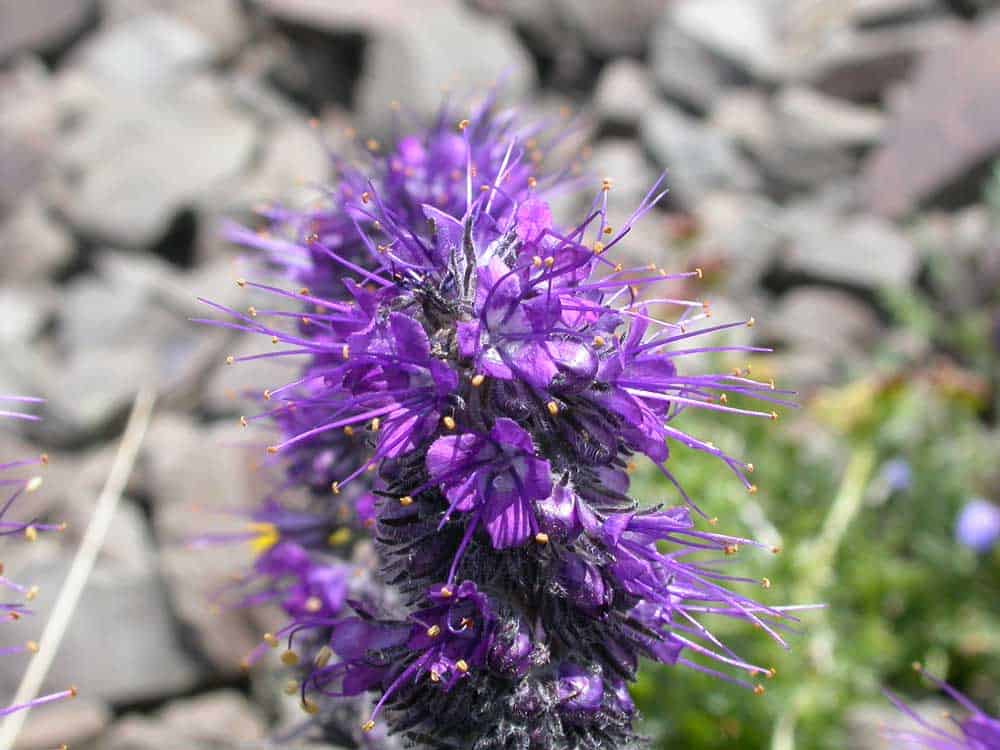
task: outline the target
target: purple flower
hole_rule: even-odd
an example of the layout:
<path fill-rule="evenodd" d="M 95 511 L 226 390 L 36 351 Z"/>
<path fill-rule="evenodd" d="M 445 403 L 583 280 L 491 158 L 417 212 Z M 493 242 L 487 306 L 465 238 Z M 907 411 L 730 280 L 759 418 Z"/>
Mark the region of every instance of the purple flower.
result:
<path fill-rule="evenodd" d="M 472 433 L 440 437 L 431 445 L 427 453 L 427 467 L 431 480 L 439 485 L 450 502 L 449 510 L 475 514 L 476 519 L 483 523 L 496 550 L 522 545 L 539 528 L 533 504 L 548 497 L 552 489 L 548 462 L 537 457 L 530 435 L 510 419 L 500 417 L 486 436 Z"/>
<path fill-rule="evenodd" d="M 689 500 L 669 469 L 671 443 L 718 457 L 752 493 L 751 465 L 674 426 L 678 415 L 691 408 L 774 420 L 789 394 L 744 372 L 692 374 L 687 363 L 703 353 L 765 351 L 757 347 L 713 347 L 704 336 L 751 320 L 706 327 L 708 305 L 677 297 L 677 289 L 702 272 L 668 273 L 654 265 L 628 268 L 612 259 L 616 247 L 660 198 L 658 182 L 622 226 L 609 227 L 606 183 L 579 224 L 564 226 L 555 221 L 546 196 L 560 181 L 533 175 L 545 138 L 490 101 L 456 124 L 449 109 L 429 127 L 406 135 L 374 158 L 366 175 L 338 161 L 338 180 L 322 208 L 299 214 L 271 206 L 263 235 L 236 229 L 231 237 L 263 252 L 297 289 L 240 282 L 301 305 L 298 310 L 240 312 L 213 304 L 228 320 L 207 322 L 264 336 L 275 349 L 254 357 L 297 357 L 303 366 L 295 381 L 269 390 L 267 419 L 279 429 L 269 454 L 286 462 L 287 487 L 308 486 L 317 504 L 308 511 L 321 520 L 348 501 L 372 527 L 380 574 L 389 586 L 359 602 L 305 521 L 286 524 L 258 559 L 255 573 L 291 616 L 285 634 L 313 663 L 301 685 L 303 704 L 322 716 L 325 700 L 371 692 L 378 698 L 367 732 L 384 708 L 390 726 L 413 744 L 486 750 L 497 747 L 629 747 L 635 740 L 625 681 L 634 678 L 640 657 L 685 665 L 761 691 L 731 673 L 772 674 L 734 655 L 708 628 L 717 617 L 746 621 L 779 641 L 790 609 L 766 607 L 733 589 L 751 581 L 721 570 L 717 562 L 753 542 L 697 529 Z M 637 454 L 650 458 L 680 495 L 682 506 L 642 510 L 629 492 L 628 467 Z M 666 321 L 653 315 L 664 308 L 678 311 Z"/>
<path fill-rule="evenodd" d="M 931 750 L 995 750 L 1000 747 L 1000 721 L 984 713 L 964 695 L 948 684 L 931 675 L 927 675 L 930 680 L 962 707 L 967 714 L 964 718 L 948 715 L 949 720 L 954 724 L 954 730 L 949 731 L 922 718 L 893 693 L 886 691 L 887 696 L 896 707 L 918 725 L 918 729 L 890 729 L 885 734 L 890 738 L 905 743 L 905 747 L 924 748 Z"/>
<path fill-rule="evenodd" d="M 955 535 L 958 542 L 976 552 L 982 553 L 989 552 L 997 542 L 1000 537 L 1000 509 L 994 504 L 980 498 L 976 498 L 969 501 L 962 510 L 956 522 Z"/>

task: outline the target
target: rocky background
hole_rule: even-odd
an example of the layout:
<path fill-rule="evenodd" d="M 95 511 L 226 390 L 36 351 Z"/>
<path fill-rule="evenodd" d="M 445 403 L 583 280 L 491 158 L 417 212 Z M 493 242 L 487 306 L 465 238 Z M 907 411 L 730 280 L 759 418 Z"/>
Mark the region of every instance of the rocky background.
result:
<path fill-rule="evenodd" d="M 327 173 L 326 149 L 343 147 L 355 132 L 383 136 L 391 129 L 394 100 L 419 113 L 433 112 L 444 90 L 472 92 L 499 79 L 529 117 L 572 111 L 587 147 L 581 169 L 614 180 L 613 202 L 627 213 L 664 168 L 671 191 L 663 207 L 638 227 L 630 252 L 670 267 L 705 267 L 714 312 L 722 318 L 750 313 L 760 322 L 744 334 L 778 349 L 770 366 L 810 404 L 814 395 L 837 395 L 890 359 L 895 373 L 925 369 L 969 403 L 981 445 L 996 448 L 996 348 L 1000 343 L 999 179 L 991 171 L 1000 151 L 1000 19 L 983 0 L 365 0 L 0 0 L 0 392 L 44 396 L 44 422 L 27 432 L 0 432 L 0 456 L 48 451 L 45 489 L 31 496 L 29 511 L 70 523 L 64 535 L 4 548 L 4 563 L 14 578 L 39 584 L 38 616 L 0 634 L 19 641 L 40 631 L 107 474 L 128 407 L 140 384 L 153 384 L 160 399 L 111 534 L 49 679 L 51 686 L 80 685 L 79 699 L 32 713 L 17 748 L 119 750 L 250 747 L 291 716 L 276 694 L 277 669 L 266 665 L 247 676 L 239 664 L 267 626 L 267 616 L 217 608 L 208 599 L 250 554 L 240 545 L 195 552 L 185 541 L 233 525 L 233 511 L 252 503 L 261 485 L 258 438 L 239 431 L 237 417 L 253 407 L 240 395 L 286 381 L 288 370 L 274 364 L 226 368 L 225 356 L 253 351 L 256 342 L 188 322 L 205 311 L 196 295 L 244 307 L 239 256 L 218 237 L 224 219 L 246 220 L 253 204 L 275 197 L 306 198 Z M 702 734 L 656 711 L 655 686 L 643 685 L 653 735 L 686 747 L 759 747 L 752 718 L 728 723 L 724 706 Z M 846 691 L 828 718 L 831 747 L 876 747 L 867 701 L 879 706 L 880 673 Z M 807 415 L 796 427 L 796 442 L 817 446 L 834 481 L 850 452 L 851 434 L 816 427 Z M 0 695 L 12 694 L 24 663 L 0 662 Z M 779 709 L 760 702 L 760 724 L 774 725 Z M 803 513 L 823 517 L 834 487 Z M 996 684 L 989 681 L 976 695 L 996 700 Z M 971 476 L 962 492 L 980 491 Z"/>

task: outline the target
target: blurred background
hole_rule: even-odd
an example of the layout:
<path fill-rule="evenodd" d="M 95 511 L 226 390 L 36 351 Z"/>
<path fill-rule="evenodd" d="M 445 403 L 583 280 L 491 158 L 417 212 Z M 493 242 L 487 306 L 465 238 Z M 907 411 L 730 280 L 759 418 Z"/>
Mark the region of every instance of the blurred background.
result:
<path fill-rule="evenodd" d="M 992 0 L 482 0 L 0 0 L 0 391 L 46 397 L 43 422 L 27 431 L 0 430 L 0 457 L 49 452 L 44 486 L 20 511 L 69 522 L 66 533 L 2 549 L 10 577 L 41 586 L 35 616 L 2 631 L 16 642 L 38 635 L 107 475 L 129 404 L 142 382 L 156 386 L 159 404 L 108 539 L 49 678 L 53 689 L 79 684 L 80 698 L 33 712 L 16 747 L 49 750 L 64 741 L 81 750 L 245 747 L 296 713 L 277 696 L 281 670 L 268 661 L 246 675 L 239 664 L 271 623 L 267 614 L 218 609 L 208 599 L 249 557 L 242 545 L 192 552 L 183 540 L 233 524 L 231 511 L 254 503 L 264 484 L 255 471 L 261 449 L 236 420 L 253 408 L 240 395 L 287 381 L 292 371 L 270 362 L 225 368 L 225 356 L 255 351 L 257 342 L 189 323 L 200 311 L 196 295 L 244 307 L 239 255 L 218 238 L 222 219 L 247 220 L 253 205 L 268 199 L 305 200 L 328 172 L 327 150 L 391 128 L 391 101 L 430 114 L 445 90 L 476 91 L 505 75 L 505 92 L 530 118 L 572 111 L 587 147 L 581 169 L 614 180 L 611 203 L 626 214 L 664 168 L 672 193 L 637 229 L 624 251 L 673 269 L 705 268 L 704 295 L 720 319 L 757 318 L 733 340 L 774 346 L 776 354 L 749 362 L 756 375 L 799 390 L 802 407 L 775 423 L 684 415 L 686 428 L 755 463 L 758 493 L 749 496 L 712 460 L 676 450 L 672 469 L 724 531 L 752 535 L 782 548 L 780 556 L 741 553 L 739 565 L 774 584 L 760 595 L 767 603 L 827 602 L 827 609 L 807 614 L 788 654 L 756 632 L 721 630 L 735 650 L 778 671 L 760 697 L 680 669 L 647 669 L 635 692 L 657 748 L 877 749 L 879 724 L 898 721 L 879 691 L 886 685 L 925 707 L 936 699 L 909 667 L 917 660 L 1000 713 L 1000 550 L 995 543 L 1000 486 L 1000 167 L 1000 11 Z M 639 469 L 635 491 L 646 502 L 676 499 L 651 472 Z M 0 661 L 0 695 L 12 695 L 25 661 Z M 556 212 L 571 219 L 580 201 L 566 198 Z"/>

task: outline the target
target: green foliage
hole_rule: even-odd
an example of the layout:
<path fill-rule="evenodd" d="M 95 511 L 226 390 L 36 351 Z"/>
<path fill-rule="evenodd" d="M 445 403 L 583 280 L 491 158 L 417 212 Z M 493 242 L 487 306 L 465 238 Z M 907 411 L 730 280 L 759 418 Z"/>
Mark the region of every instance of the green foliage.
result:
<path fill-rule="evenodd" d="M 678 448 L 670 464 L 681 482 L 709 516 L 719 516 L 719 531 L 750 535 L 784 548 L 777 557 L 747 549 L 737 555 L 738 568 L 774 583 L 758 597 L 769 604 L 824 602 L 826 609 L 802 613 L 801 633 L 790 637 L 791 651 L 785 652 L 763 634 L 740 627 L 720 627 L 716 632 L 748 661 L 778 670 L 761 697 L 680 668 L 647 668 L 634 694 L 646 718 L 646 730 L 660 748 L 810 748 L 840 750 L 846 746 L 846 718 L 853 706 L 885 703 L 879 691 L 884 685 L 920 697 L 930 693 L 910 671 L 910 663 L 923 660 L 967 690 L 989 710 L 1000 711 L 1000 599 L 1000 555 L 981 558 L 953 542 L 953 521 L 970 495 L 992 496 L 1000 483 L 1000 440 L 976 413 L 978 405 L 946 380 L 918 372 L 859 381 L 811 400 L 800 413 L 779 421 L 721 420 L 709 414 L 683 414 L 684 429 L 709 437 L 733 454 L 754 462 L 759 492 L 751 496 L 711 458 Z M 642 471 L 635 477 L 638 496 L 650 502 L 676 502 L 671 488 L 652 471 Z M 886 460 L 903 457 L 913 470 L 910 489 L 891 493 L 879 471 Z"/>

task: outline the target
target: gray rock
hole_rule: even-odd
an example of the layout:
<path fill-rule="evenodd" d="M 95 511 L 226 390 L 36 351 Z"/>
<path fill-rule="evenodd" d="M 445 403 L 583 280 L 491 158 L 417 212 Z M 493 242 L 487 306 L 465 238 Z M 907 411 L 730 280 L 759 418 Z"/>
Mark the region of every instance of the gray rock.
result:
<path fill-rule="evenodd" d="M 173 702 L 153 717 L 129 715 L 114 725 L 101 745 L 101 750 L 162 750 L 175 747 L 188 747 L 200 750 L 245 750 L 265 746 L 266 729 L 246 699 L 234 691 L 227 690 L 202 695 L 195 698 Z"/>
<path fill-rule="evenodd" d="M 325 0 L 254 0 L 254 4 L 267 14 L 282 20 L 334 33 L 371 32 L 395 26 L 412 7 L 408 0 L 375 0 L 363 4 L 332 2 Z M 439 1 L 431 0 L 425 6 Z"/>
<path fill-rule="evenodd" d="M 598 116 L 604 121 L 623 126 L 634 127 L 638 124 L 641 114 L 655 104 L 656 97 L 655 86 L 646 68 L 636 60 L 629 58 L 620 58 L 610 62 L 603 68 L 595 86 L 594 97 L 594 107 Z"/>
<path fill-rule="evenodd" d="M 813 351 L 819 355 L 844 357 L 870 349 L 880 338 L 882 329 L 875 312 L 865 303 L 855 296 L 835 289 L 805 286 L 796 288 L 783 295 L 774 310 L 762 323 L 762 331 L 791 347 Z"/>
<path fill-rule="evenodd" d="M 17 207 L 0 225 L 0 251 L 4 259 L 0 275 L 0 279 L 8 283 L 28 283 L 41 280 L 69 264 L 74 258 L 76 251 L 75 243 L 69 233 L 49 215 L 36 197 L 31 196 L 21 201 Z"/>
<path fill-rule="evenodd" d="M 247 572 L 252 562 L 249 545 L 237 542 L 194 547 L 191 542 L 207 534 L 244 533 L 248 518 L 236 515 L 258 501 L 254 463 L 263 452 L 263 447 L 247 445 L 247 432 L 242 432 L 235 421 L 207 430 L 182 417 L 162 415 L 151 426 L 144 447 L 143 460 L 148 476 L 148 489 L 155 504 L 154 524 L 162 548 L 159 562 L 171 602 L 180 620 L 191 629 L 195 644 L 220 674 L 238 675 L 242 661 L 259 642 L 261 635 L 251 623 L 247 610 L 228 608 L 212 602 L 234 576 Z"/>
<path fill-rule="evenodd" d="M 656 180 L 658 174 L 638 145 L 632 139 L 618 138 L 606 138 L 595 144 L 588 167 L 600 179 L 611 178 L 613 188 L 609 195 L 609 203 L 621 212 L 628 214 L 634 209 L 651 188 Z M 588 202 L 591 196 L 587 195 Z"/>
<path fill-rule="evenodd" d="M 664 14 L 654 28 L 650 41 L 650 67 L 660 89 L 669 97 L 701 111 L 708 111 L 727 85 L 737 77 L 735 69 L 679 30 L 674 23 L 670 14 Z"/>
<path fill-rule="evenodd" d="M 660 166 L 668 170 L 666 184 L 671 190 L 672 197 L 687 206 L 694 205 L 700 196 L 716 188 L 730 188 L 750 190 L 756 187 L 759 181 L 752 168 L 739 153 L 730 139 L 666 103 L 644 114 L 640 126 L 641 140 Z"/>
<path fill-rule="evenodd" d="M 932 15 L 942 10 L 939 0 L 854 0 L 851 5 L 851 19 L 853 23 L 859 26 L 894 23 Z"/>
<path fill-rule="evenodd" d="M 174 82 L 191 71 L 208 64 L 218 57 L 219 50 L 210 39 L 193 26 L 163 13 L 152 13 L 134 17 L 112 26 L 89 39 L 74 56 L 73 64 L 98 79 L 114 86 L 146 90 Z"/>
<path fill-rule="evenodd" d="M 566 24 L 581 36 L 586 46 L 597 54 L 607 57 L 624 54 L 639 55 L 644 49 L 649 30 L 668 5 L 667 0 L 617 0 L 611 3 L 600 0 L 556 0 L 556 5 Z"/>
<path fill-rule="evenodd" d="M 4 311 L 0 318 L 0 346 L 7 347 L 17 344 L 26 345 L 37 336 L 54 311 L 58 298 L 54 289 L 38 286 L 34 288 L 26 287 L 0 286 L 0 310 Z"/>
<path fill-rule="evenodd" d="M 787 240 L 781 262 L 787 269 L 813 277 L 868 287 L 897 287 L 907 284 L 917 271 L 918 255 L 912 244 L 887 221 L 872 216 L 862 215 L 848 218 L 803 205 L 786 211 L 780 220 L 781 232 Z"/>
<path fill-rule="evenodd" d="M 781 69 L 783 55 L 777 25 L 779 15 L 770 0 L 679 0 L 671 5 L 668 13 L 672 23 L 680 33 L 754 77 L 769 79 L 776 77 Z"/>
<path fill-rule="evenodd" d="M 950 192 L 962 198 L 969 194 L 978 197 L 980 170 L 1000 153 L 1000 108 L 996 95 L 1000 80 L 1000 72 L 995 64 L 997 46 L 1000 42 L 1000 16 L 992 15 L 951 44 L 927 56 L 921 66 L 887 136 L 885 145 L 873 154 L 866 168 L 867 192 L 876 211 L 889 217 L 899 217 L 946 192 Z"/>
<path fill-rule="evenodd" d="M 102 701 L 83 693 L 74 699 L 55 703 L 29 713 L 14 745 L 14 750 L 51 750 L 64 744 L 76 748 L 85 748 L 108 728 L 112 720 L 112 715 L 108 706 Z"/>
<path fill-rule="evenodd" d="M 256 140 L 253 122 L 230 106 L 219 88 L 207 81 L 173 94 L 156 97 L 112 97 L 88 113 L 79 130 L 71 135 L 58 157 L 66 181 L 56 200 L 79 231 L 127 247 L 146 247 L 162 237 L 178 210 L 193 205 L 225 179 L 239 173 L 250 160 Z"/>
<path fill-rule="evenodd" d="M 873 145 L 878 142 L 886 126 L 886 119 L 880 111 L 874 108 L 857 105 L 846 100 L 822 94 L 807 87 L 791 86 L 781 90 L 775 97 L 775 107 L 778 129 L 783 137 L 796 136 L 800 143 L 809 145 L 817 152 Z"/>
<path fill-rule="evenodd" d="M 949 19 L 931 19 L 926 21 L 894 27 L 848 32 L 835 37 L 832 42 L 820 48 L 803 49 L 790 56 L 786 64 L 790 78 L 809 82 L 825 93 L 850 99 L 869 100 L 880 96 L 892 85 L 902 81 L 910 74 L 916 61 L 929 51 L 952 45 L 961 34 L 963 24 Z"/>
<path fill-rule="evenodd" d="M 41 429 L 55 442 L 89 434 L 125 410 L 141 384 L 152 384 L 164 398 L 179 398 L 192 390 L 210 365 L 220 360 L 230 335 L 223 330 L 198 327 L 187 319 L 196 308 L 190 288 L 184 289 L 184 281 L 163 264 L 150 261 L 107 262 L 117 256 L 111 254 L 98 257 L 98 272 L 78 277 L 67 287 L 59 308 L 57 336 L 58 351 L 51 351 L 47 368 L 30 374 L 36 379 L 36 386 L 48 399 L 49 415 Z M 190 300 L 185 306 L 175 304 L 174 295 Z"/>
<path fill-rule="evenodd" d="M 758 293 L 761 278 L 774 261 L 782 240 L 774 224 L 780 211 L 773 203 L 758 195 L 750 195 L 729 191 L 716 191 L 701 199 L 693 212 L 698 232 L 694 242 L 692 262 L 710 269 L 721 266 L 726 291 L 732 299 L 745 300 Z"/>
<path fill-rule="evenodd" d="M 96 15 L 97 0 L 34 0 L 27 2 L 20 0 L 0 0 L 0 60 L 27 50 L 47 50 L 55 48 L 69 39 Z"/>
<path fill-rule="evenodd" d="M 214 0 L 207 2 L 200 0 L 102 0 L 103 17 L 106 23 L 114 24 L 152 13 L 163 13 L 198 30 L 222 56 L 229 57 L 236 53 L 250 36 L 249 19 L 240 7 L 239 0 Z"/>
<path fill-rule="evenodd" d="M 162 584 L 153 571 L 140 571 L 108 561 L 99 563 L 89 577 L 85 594 L 60 645 L 59 656 L 52 666 L 43 689 L 47 691 L 64 690 L 70 684 L 85 686 L 85 695 L 111 702 L 124 702 L 160 698 L 190 689 L 202 676 L 202 667 L 184 651 L 169 611 Z M 16 571 L 17 578 L 39 585 L 41 592 L 34 603 L 35 617 L 30 625 L 45 622 L 51 613 L 55 597 L 69 569 L 69 553 L 58 551 L 54 559 L 26 565 Z M 3 661 L 0 682 L 5 694 L 13 693 L 20 675 L 16 665 Z M 147 537 L 143 541 L 148 551 L 153 541 Z"/>
<path fill-rule="evenodd" d="M 439 107 L 442 86 L 473 94 L 502 79 L 504 95 L 513 98 L 523 96 L 536 80 L 533 62 L 509 26 L 501 20 L 487 17 L 464 8 L 457 0 L 437 0 L 399 15 L 395 24 L 390 28 L 380 30 L 366 50 L 362 75 L 358 84 L 357 105 L 362 120 L 373 133 L 387 132 L 391 119 L 390 104 L 395 101 L 419 114 L 429 115 Z"/>
<path fill-rule="evenodd" d="M 713 125 L 732 137 L 751 153 L 764 173 L 782 190 L 809 188 L 824 185 L 835 178 L 851 174 L 857 169 L 853 149 L 872 143 L 882 126 L 881 116 L 864 108 L 801 88 L 782 90 L 772 102 L 763 92 L 753 89 L 734 89 L 721 96 L 712 112 L 710 120 Z"/>

